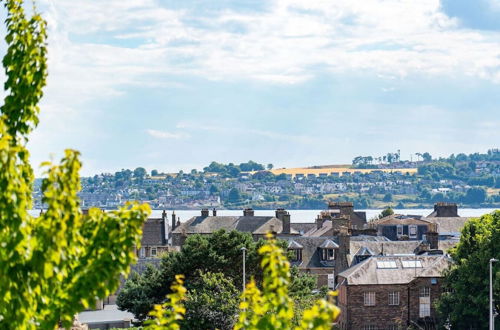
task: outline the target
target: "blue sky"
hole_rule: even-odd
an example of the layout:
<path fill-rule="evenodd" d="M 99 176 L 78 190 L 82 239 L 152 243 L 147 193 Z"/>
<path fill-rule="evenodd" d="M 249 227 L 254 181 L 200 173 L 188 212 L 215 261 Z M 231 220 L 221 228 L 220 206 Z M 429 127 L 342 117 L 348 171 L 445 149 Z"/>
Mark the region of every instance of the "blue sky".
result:
<path fill-rule="evenodd" d="M 212 160 L 239 163 L 250 159 L 280 167 L 348 163 L 357 155 L 379 155 L 400 149 L 403 158 L 425 150 L 438 157 L 460 152 L 482 152 L 500 145 L 500 0 L 494 0 L 419 0 L 310 1 L 294 0 L 245 1 L 75 0 L 40 0 L 40 8 L 49 23 L 49 81 L 42 107 L 41 124 L 33 135 L 29 145 L 35 165 L 50 158 L 57 160 L 66 147 L 82 151 L 84 176 L 142 166 L 150 170 L 170 171 L 200 169 Z"/>

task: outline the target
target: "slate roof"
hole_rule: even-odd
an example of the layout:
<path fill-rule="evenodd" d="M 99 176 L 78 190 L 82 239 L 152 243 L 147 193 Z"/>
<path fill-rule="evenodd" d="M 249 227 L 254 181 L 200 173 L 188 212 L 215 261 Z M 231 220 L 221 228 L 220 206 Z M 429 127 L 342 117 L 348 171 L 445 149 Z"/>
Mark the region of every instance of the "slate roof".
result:
<path fill-rule="evenodd" d="M 384 236 L 363 235 L 357 235 L 355 236 L 351 236 L 350 241 L 363 241 L 382 242 L 390 242 L 391 240 Z"/>
<path fill-rule="evenodd" d="M 141 241 L 141 246 L 162 246 L 166 245 L 165 232 L 165 226 L 164 222 L 162 218 L 150 218 L 143 224 L 143 235 Z"/>
<path fill-rule="evenodd" d="M 318 247 L 325 249 L 332 249 L 339 248 L 339 245 L 332 241 L 333 240 L 327 239 Z"/>
<path fill-rule="evenodd" d="M 421 219 L 432 223 L 436 223 L 438 225 L 437 228 L 439 234 L 444 235 L 460 235 L 461 230 L 465 223 L 472 217 L 426 217 Z"/>
<path fill-rule="evenodd" d="M 345 278 L 348 285 L 374 285 L 407 284 L 417 277 L 442 277 L 442 272 L 451 265 L 451 259 L 443 255 L 434 255 L 430 256 L 376 256 L 369 258 L 354 266 L 340 273 L 338 276 Z M 376 263 L 380 261 L 392 261 L 396 263 L 396 268 L 378 268 Z M 404 268 L 402 261 L 420 261 L 422 268 Z"/>
<path fill-rule="evenodd" d="M 302 253 L 302 262 L 298 263 L 292 263 L 302 268 L 323 268 L 328 267 L 333 269 L 335 264 L 335 260 L 329 261 L 321 261 L 320 252 L 320 246 L 326 242 L 324 241 L 330 241 L 335 244 L 338 244 L 332 238 L 316 237 L 309 237 L 299 236 L 297 237 L 283 238 L 290 243 L 292 241 L 299 245 L 303 246 Z"/>
<path fill-rule="evenodd" d="M 330 220 L 326 220 L 325 222 L 324 220 L 322 227 L 318 229 L 315 225 L 312 229 L 311 229 L 303 234 L 303 236 L 314 237 L 320 237 L 326 234 L 330 230 L 332 229 L 332 221 Z"/>
<path fill-rule="evenodd" d="M 370 249 L 374 255 L 378 255 L 383 252 L 384 255 L 407 254 L 414 254 L 414 252 L 421 243 L 420 241 L 353 241 L 351 238 L 350 243 L 350 252 L 353 253 L 358 251 L 363 248 Z"/>
<path fill-rule="evenodd" d="M 387 217 L 386 217 L 374 222 L 377 226 L 384 225 L 429 225 L 430 223 L 429 221 L 421 220 L 422 219 L 408 218 Z"/>
<path fill-rule="evenodd" d="M 207 216 L 209 217 L 196 216 L 183 223 L 174 230 L 173 233 L 200 234 L 210 234 L 220 229 L 231 230 L 237 230 L 243 232 L 249 232 L 253 234 L 261 234 L 263 235 L 272 229 L 277 233 L 281 233 L 282 229 L 282 221 L 276 217 L 268 216 Z M 291 228 L 291 234 L 298 235 L 297 231 Z"/>
<path fill-rule="evenodd" d="M 316 228 L 316 223 L 312 222 L 314 223 L 291 223 L 291 228 L 295 230 L 301 234 L 303 234 L 309 231 L 314 228 Z"/>

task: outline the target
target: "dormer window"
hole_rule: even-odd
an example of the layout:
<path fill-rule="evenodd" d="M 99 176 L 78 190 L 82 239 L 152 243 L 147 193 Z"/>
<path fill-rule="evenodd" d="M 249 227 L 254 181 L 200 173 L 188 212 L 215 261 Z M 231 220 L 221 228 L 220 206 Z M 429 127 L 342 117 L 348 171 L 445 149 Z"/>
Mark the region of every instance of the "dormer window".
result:
<path fill-rule="evenodd" d="M 299 262 L 297 261 L 302 261 L 302 250 L 300 249 L 291 250 L 293 251 L 292 260 L 290 261 Z"/>
<path fill-rule="evenodd" d="M 320 257 L 321 261 L 330 261 L 335 260 L 335 250 L 339 248 L 339 247 L 336 243 L 329 239 L 326 239 L 319 247 Z"/>
<path fill-rule="evenodd" d="M 291 260 L 289 261 L 296 262 L 301 262 L 302 260 L 302 256 L 303 246 L 293 240 L 291 240 L 288 245 L 288 246 L 287 250 L 292 252 L 291 255 Z"/>
<path fill-rule="evenodd" d="M 334 260 L 335 258 L 335 250 L 333 249 L 322 249 L 322 260 L 327 261 Z"/>

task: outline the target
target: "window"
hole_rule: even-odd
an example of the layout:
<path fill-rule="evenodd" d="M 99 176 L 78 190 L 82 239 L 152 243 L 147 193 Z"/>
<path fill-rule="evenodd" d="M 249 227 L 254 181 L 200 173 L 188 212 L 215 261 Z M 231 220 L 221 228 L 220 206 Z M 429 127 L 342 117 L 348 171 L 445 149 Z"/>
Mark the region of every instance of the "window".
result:
<path fill-rule="evenodd" d="M 380 269 L 397 269 L 397 266 L 395 261 L 377 261 L 377 268 Z"/>
<path fill-rule="evenodd" d="M 334 274 L 329 274 L 327 275 L 328 283 L 328 288 L 330 289 L 334 289 L 335 287 L 335 281 Z"/>
<path fill-rule="evenodd" d="M 415 225 L 410 225 L 409 228 L 409 237 L 412 238 L 417 238 L 417 226 Z"/>
<path fill-rule="evenodd" d="M 334 249 L 322 249 L 322 260 L 326 261 L 333 260 L 334 260 L 335 256 L 334 253 Z"/>
<path fill-rule="evenodd" d="M 139 257 L 141 258 L 145 258 L 145 248 L 143 247 L 141 247 L 139 251 Z"/>
<path fill-rule="evenodd" d="M 419 309 L 419 317 L 428 317 L 431 315 L 430 294 L 430 287 L 422 287 L 420 288 Z"/>
<path fill-rule="evenodd" d="M 300 261 L 302 261 L 302 250 L 300 249 L 291 249 L 288 251 L 292 251 L 292 257 L 291 261 L 295 262 Z"/>
<path fill-rule="evenodd" d="M 398 237 L 403 236 L 403 226 L 401 225 L 397 225 L 397 235 Z"/>
<path fill-rule="evenodd" d="M 374 325 L 364 325 L 363 328 L 363 330 L 377 330 L 376 326 Z"/>
<path fill-rule="evenodd" d="M 400 292 L 394 291 L 396 292 L 389 292 L 389 305 L 394 306 L 399 305 L 400 303 Z"/>
<path fill-rule="evenodd" d="M 367 306 L 375 306 L 375 292 L 365 292 L 364 295 L 364 305 Z"/>
<path fill-rule="evenodd" d="M 422 268 L 422 265 L 420 260 L 403 260 L 402 262 L 403 268 Z"/>
<path fill-rule="evenodd" d="M 151 250 L 151 256 L 157 256 L 157 249 L 156 247 L 152 247 Z"/>
<path fill-rule="evenodd" d="M 430 297 L 430 287 L 421 287 L 420 290 L 420 297 Z"/>

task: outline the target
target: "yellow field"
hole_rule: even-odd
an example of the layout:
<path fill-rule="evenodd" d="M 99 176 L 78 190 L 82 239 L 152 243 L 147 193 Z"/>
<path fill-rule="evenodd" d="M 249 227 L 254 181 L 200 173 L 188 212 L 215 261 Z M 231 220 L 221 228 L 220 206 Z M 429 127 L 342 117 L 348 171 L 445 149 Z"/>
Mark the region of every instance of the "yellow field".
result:
<path fill-rule="evenodd" d="M 275 175 L 284 174 L 290 174 L 293 176 L 300 174 L 304 175 L 313 174 L 317 176 L 321 174 L 325 174 L 329 175 L 332 173 L 339 173 L 341 176 L 344 172 L 353 173 L 369 173 L 375 171 L 379 171 L 391 173 L 392 172 L 397 172 L 415 174 L 418 170 L 415 168 L 393 169 L 357 169 L 345 167 L 338 167 L 330 166 L 332 167 L 310 168 L 288 168 L 274 169 L 270 171 Z"/>

